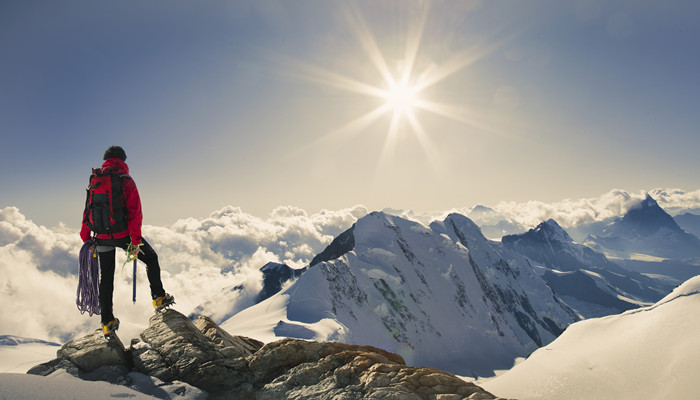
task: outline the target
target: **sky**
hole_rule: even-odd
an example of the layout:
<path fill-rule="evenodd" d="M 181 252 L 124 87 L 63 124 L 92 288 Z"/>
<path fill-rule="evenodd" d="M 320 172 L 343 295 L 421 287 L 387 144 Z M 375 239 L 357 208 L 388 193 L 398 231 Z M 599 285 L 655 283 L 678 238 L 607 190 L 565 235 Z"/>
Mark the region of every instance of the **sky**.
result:
<path fill-rule="evenodd" d="M 596 197 L 618 187 L 635 193 L 656 188 L 700 189 L 700 145 L 698 104 L 700 59 L 699 2 L 631 0 L 435 1 L 139 1 L 0 1 L 0 207 L 17 207 L 23 215 L 41 225 L 78 228 L 90 169 L 100 165 L 105 148 L 121 144 L 142 198 L 145 224 L 164 225 L 191 217 L 202 219 L 229 206 L 264 219 L 280 206 L 301 208 L 313 216 L 321 210 L 346 210 L 361 205 L 369 210 L 392 208 L 429 212 L 482 204 L 544 202 Z"/>

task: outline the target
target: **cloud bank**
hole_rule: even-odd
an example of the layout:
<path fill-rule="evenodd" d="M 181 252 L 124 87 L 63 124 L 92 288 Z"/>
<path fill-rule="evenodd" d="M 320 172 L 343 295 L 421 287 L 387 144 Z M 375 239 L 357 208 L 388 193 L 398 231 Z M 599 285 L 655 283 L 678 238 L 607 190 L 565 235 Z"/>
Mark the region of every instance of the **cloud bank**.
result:
<path fill-rule="evenodd" d="M 235 207 L 226 207 L 203 219 L 183 219 L 168 227 L 144 226 L 144 235 L 158 252 L 165 289 L 176 296 L 177 309 L 185 313 L 191 312 L 199 305 L 207 303 L 207 312 L 220 315 L 233 307 L 231 301 L 239 302 L 240 307 L 251 304 L 260 287 L 261 275 L 259 268 L 269 261 L 282 262 L 296 268 L 303 267 L 335 237 L 368 212 L 363 205 L 336 211 L 325 210 L 312 215 L 299 208 L 285 206 L 274 209 L 266 219 L 255 217 Z M 99 317 L 79 314 L 75 305 L 79 250 L 82 244 L 77 229 L 61 225 L 53 228 L 35 225 L 15 207 L 7 207 L 0 211 L 0 333 L 63 342 L 72 337 L 99 327 Z M 453 211 L 469 216 L 479 225 L 492 225 L 504 220 L 513 227 L 529 228 L 551 217 L 568 229 L 622 215 L 645 197 L 647 192 L 632 193 L 622 190 L 613 190 L 595 198 L 567 200 L 551 203 L 532 201 L 523 203 L 503 202 L 489 207 L 481 206 L 450 210 L 438 213 L 417 215 L 409 211 L 386 210 L 395 214 L 427 224 Z M 144 265 L 139 263 L 137 303 L 131 303 L 131 267 L 118 270 L 115 277 L 115 314 L 122 322 L 120 331 L 124 337 L 136 337 L 146 326 L 152 311 Z M 648 192 L 664 209 L 673 214 L 687 210 L 700 210 L 700 190 L 655 189 Z M 117 252 L 117 265 L 124 261 L 123 253 Z M 244 290 L 233 290 L 242 285 Z"/>
<path fill-rule="evenodd" d="M 471 217 L 478 224 L 493 224 L 501 220 L 508 220 L 530 229 L 546 219 L 554 218 L 563 228 L 571 228 L 587 224 L 599 222 L 625 214 L 630 208 L 643 200 L 647 194 L 651 195 L 663 209 L 673 215 L 684 210 L 695 210 L 700 209 L 700 190 L 686 191 L 679 189 L 661 189 L 657 188 L 649 191 L 632 192 L 616 189 L 595 198 L 573 199 L 567 199 L 557 202 L 549 203 L 538 201 L 531 201 L 522 203 L 510 202 L 503 202 L 491 207 L 492 212 L 484 211 L 480 208 L 466 208 L 453 210 Z"/>
<path fill-rule="evenodd" d="M 169 227 L 144 226 L 143 233 L 158 253 L 165 289 L 176 296 L 178 310 L 188 313 L 203 303 L 232 287 L 243 285 L 248 289 L 237 296 L 238 301 L 250 303 L 261 287 L 260 267 L 270 261 L 281 262 L 297 268 L 303 267 L 335 237 L 368 212 L 364 206 L 358 206 L 338 211 L 324 211 L 311 215 L 295 207 L 280 207 L 272 211 L 267 219 L 257 218 L 234 207 L 226 207 L 201 220 L 191 219 L 181 220 Z M 0 211 L 0 302 L 3 306 L 0 312 L 0 333 L 62 341 L 100 326 L 98 316 L 80 315 L 75 306 L 79 251 L 82 244 L 77 230 L 61 226 L 52 229 L 34 224 L 15 207 L 7 207 Z M 132 271 L 130 267 L 118 270 L 115 277 L 114 310 L 121 323 L 120 331 L 127 337 L 135 336 L 145 327 L 152 312 L 145 269 L 142 263 L 137 275 L 137 303 L 131 303 Z M 117 251 L 117 266 L 125 260 L 123 252 Z M 215 301 L 208 311 L 217 313 Z M 230 310 L 231 304 L 217 304 Z"/>

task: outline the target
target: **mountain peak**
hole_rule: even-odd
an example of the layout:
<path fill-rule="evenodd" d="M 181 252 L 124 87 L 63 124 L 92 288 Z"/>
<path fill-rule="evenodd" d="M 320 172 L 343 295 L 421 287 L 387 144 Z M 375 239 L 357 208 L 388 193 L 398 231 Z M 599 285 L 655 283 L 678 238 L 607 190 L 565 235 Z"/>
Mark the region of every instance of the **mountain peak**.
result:
<path fill-rule="evenodd" d="M 631 210 L 633 209 L 637 209 L 660 208 L 657 201 L 649 194 L 647 192 L 645 199 L 641 201 L 638 205 L 631 208 Z"/>
<path fill-rule="evenodd" d="M 476 216 L 495 213 L 495 210 L 489 207 L 480 204 L 475 206 L 474 206 L 469 213 L 471 215 L 476 215 Z"/>
<path fill-rule="evenodd" d="M 638 253 L 675 259 L 700 256 L 700 239 L 684 231 L 668 213 L 662 209 L 652 197 L 647 194 L 646 198 L 636 205 L 630 208 L 622 218 L 616 220 L 598 235 L 592 237 L 591 241 L 605 248 L 616 251 Z"/>
<path fill-rule="evenodd" d="M 648 236 L 663 228 L 676 232 L 681 232 L 680 228 L 670 215 L 665 212 L 651 196 L 647 194 L 645 199 L 636 206 L 631 208 L 623 217 L 620 224 L 628 231 L 638 236 Z"/>
<path fill-rule="evenodd" d="M 534 230 L 535 233 L 541 233 L 545 238 L 550 240 L 554 240 L 566 243 L 571 243 L 574 241 L 570 236 L 555 220 L 551 218 L 539 224 Z"/>

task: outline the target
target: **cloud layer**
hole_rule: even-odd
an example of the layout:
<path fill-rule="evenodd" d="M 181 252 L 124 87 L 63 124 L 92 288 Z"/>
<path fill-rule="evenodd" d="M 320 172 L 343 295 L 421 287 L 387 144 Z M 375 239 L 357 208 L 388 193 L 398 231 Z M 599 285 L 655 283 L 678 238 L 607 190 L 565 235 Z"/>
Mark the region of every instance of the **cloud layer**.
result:
<path fill-rule="evenodd" d="M 683 210 L 691 210 L 700 208 L 700 190 L 692 191 L 686 191 L 679 189 L 655 189 L 648 191 L 641 191 L 636 193 L 615 189 L 598 197 L 579 199 L 566 199 L 558 202 L 548 203 L 537 201 L 531 201 L 523 203 L 509 202 L 503 202 L 490 207 L 494 212 L 479 212 L 473 208 L 458 209 L 454 211 L 470 216 L 478 224 L 493 224 L 501 220 L 508 220 L 529 228 L 535 226 L 541 222 L 551 218 L 555 219 L 563 228 L 570 228 L 602 221 L 622 215 L 645 198 L 647 193 L 653 197 L 662 208 L 673 215 Z"/>
<path fill-rule="evenodd" d="M 178 310 L 189 314 L 200 304 L 207 303 L 207 312 L 218 315 L 232 308 L 232 297 L 242 306 L 252 302 L 260 287 L 261 275 L 259 268 L 269 261 L 282 262 L 296 268 L 303 267 L 335 237 L 368 212 L 363 205 L 336 211 L 323 211 L 311 215 L 298 208 L 285 206 L 274 209 L 266 219 L 255 217 L 235 207 L 226 207 L 203 219 L 183 219 L 168 227 L 144 226 L 144 235 L 158 252 L 162 270 L 162 279 L 166 290 L 176 296 Z M 62 226 L 51 228 L 36 225 L 15 207 L 5 207 L 0 213 L 0 333 L 59 341 L 63 341 L 99 327 L 99 317 L 80 314 L 75 306 L 79 250 L 82 245 L 77 230 Z M 512 226 L 531 227 L 548 218 L 554 218 L 564 227 L 569 229 L 619 216 L 643 199 L 647 192 L 632 193 L 621 190 L 614 190 L 595 198 L 568 200 L 552 203 L 534 201 L 523 203 L 504 202 L 490 207 L 471 207 L 432 214 L 416 215 L 409 211 L 389 210 L 394 213 L 426 224 L 435 219 L 442 219 L 450 211 L 470 216 L 479 225 L 491 225 L 506 219 Z M 120 331 L 124 337 L 136 337 L 145 326 L 152 312 L 145 270 L 141 264 L 137 277 L 138 289 L 136 305 L 131 302 L 131 268 L 118 269 L 115 278 L 115 313 L 122 322 Z M 648 192 L 670 213 L 700 209 L 700 190 L 689 192 L 677 189 L 655 189 Z M 233 288 L 241 285 L 247 288 L 231 296 Z M 118 266 L 124 261 L 123 253 L 117 252 Z"/>
<path fill-rule="evenodd" d="M 294 267 L 303 267 L 337 235 L 348 228 L 367 211 L 363 206 L 336 211 L 324 211 L 311 215 L 300 209 L 292 207 L 278 207 L 265 220 L 245 213 L 238 208 L 226 207 L 201 220 L 191 219 L 181 220 L 169 227 L 144 226 L 144 235 L 158 252 L 164 286 L 167 291 L 175 295 L 178 309 L 188 313 L 198 305 L 218 297 L 229 288 L 243 284 L 248 290 L 242 292 L 239 301 L 251 301 L 260 288 L 261 276 L 259 268 L 270 261 L 282 262 Z M 64 341 L 74 335 L 99 327 L 99 317 L 81 316 L 74 305 L 77 287 L 78 255 L 82 243 L 76 230 L 62 226 L 52 229 L 34 224 L 15 207 L 0 208 L 0 302 L 3 306 L 0 315 L 0 333 Z M 139 263 L 137 303 L 131 303 L 132 268 L 118 269 L 115 278 L 115 314 L 121 321 L 120 331 L 127 336 L 136 336 L 146 325 L 152 311 L 145 270 Z M 124 253 L 117 251 L 117 266 L 124 261 Z M 216 313 L 217 302 L 211 302 L 211 313 Z M 218 306 L 230 308 L 230 303 Z"/>

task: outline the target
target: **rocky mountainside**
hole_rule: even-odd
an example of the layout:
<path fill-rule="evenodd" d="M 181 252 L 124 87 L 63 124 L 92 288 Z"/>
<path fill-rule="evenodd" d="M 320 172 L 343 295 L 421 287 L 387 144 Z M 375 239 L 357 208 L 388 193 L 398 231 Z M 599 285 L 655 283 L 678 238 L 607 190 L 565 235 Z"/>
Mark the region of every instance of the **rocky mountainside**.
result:
<path fill-rule="evenodd" d="M 382 398 L 419 400 L 438 399 L 494 399 L 493 395 L 446 372 L 430 368 L 408 367 L 400 356 L 375 347 L 351 345 L 331 342 L 323 343 L 293 339 L 286 339 L 266 344 L 244 337 L 230 335 L 206 317 L 201 317 L 193 323 L 184 315 L 174 310 L 167 310 L 156 314 L 150 319 L 148 328 L 126 349 L 116 334 L 107 341 L 99 331 L 66 343 L 58 350 L 56 359 L 33 368 L 27 373 L 48 376 L 55 373 L 68 373 L 86 380 L 101 380 L 132 387 L 138 391 L 140 382 L 150 379 L 160 398 L 225 399 L 349 399 Z"/>
<path fill-rule="evenodd" d="M 551 219 L 522 234 L 504 236 L 501 243 L 504 247 L 528 258 L 551 288 L 572 307 L 583 316 L 587 318 L 614 314 L 657 301 L 671 288 L 661 287 L 660 283 L 641 274 L 626 270 L 611 261 L 603 254 L 583 245 L 575 243 L 565 230 L 558 225 L 556 221 Z"/>
<path fill-rule="evenodd" d="M 578 316 L 555 296 L 547 285 L 527 264 L 506 261 L 496 243 L 487 240 L 473 222 L 464 216 L 454 214 L 427 227 L 415 222 L 376 211 L 362 218 L 350 229 L 339 236 L 311 262 L 311 266 L 293 285 L 265 301 L 240 312 L 221 325 L 227 330 L 269 341 L 282 337 L 290 337 L 357 344 L 368 344 L 401 354 L 409 365 L 425 365 L 468 376 L 490 376 L 497 370 L 511 367 L 516 357 L 526 356 L 539 347 L 551 341 Z"/>
<path fill-rule="evenodd" d="M 599 235 L 592 235 L 588 237 L 585 244 L 611 252 L 627 258 L 636 253 L 671 259 L 679 259 L 700 257 L 700 239 L 680 228 L 673 218 L 663 210 L 652 197 L 648 195 L 638 206 L 632 208 L 621 218 L 617 219 L 609 225 Z"/>

